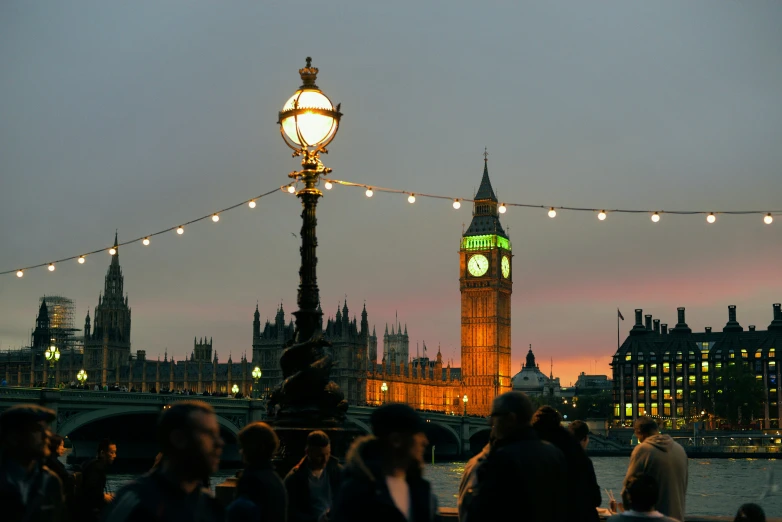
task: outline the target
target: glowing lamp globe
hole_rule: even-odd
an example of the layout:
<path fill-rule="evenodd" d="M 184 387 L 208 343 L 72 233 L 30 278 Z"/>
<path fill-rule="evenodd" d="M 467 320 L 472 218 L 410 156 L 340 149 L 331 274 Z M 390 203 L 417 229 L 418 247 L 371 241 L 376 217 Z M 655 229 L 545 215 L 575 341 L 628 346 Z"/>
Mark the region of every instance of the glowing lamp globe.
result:
<path fill-rule="evenodd" d="M 771 224 L 773 221 L 773 217 L 770 212 L 764 218 L 764 223 L 767 224 Z"/>
<path fill-rule="evenodd" d="M 311 58 L 307 57 L 307 66 L 299 71 L 303 83 L 298 90 L 287 100 L 279 114 L 278 122 L 284 140 L 289 147 L 297 151 L 313 152 L 322 151 L 333 139 L 336 134 L 340 118 L 339 106 L 335 107 L 327 96 L 315 85 L 318 69 L 311 66 Z"/>
<path fill-rule="evenodd" d="M 556 217 L 557 213 L 555 209 L 552 206 L 548 212 L 548 216 L 551 218 L 552 218 Z"/>
<path fill-rule="evenodd" d="M 468 396 L 465 394 L 463 397 L 462 402 L 463 400 L 464 404 L 467 404 L 468 400 Z"/>
<path fill-rule="evenodd" d="M 24 274 L 22 270 L 18 270 L 16 273 L 17 277 L 19 278 L 23 277 Z"/>
<path fill-rule="evenodd" d="M 260 367 L 255 367 L 252 372 L 252 377 L 257 380 L 261 378 L 262 374 Z"/>
<path fill-rule="evenodd" d="M 235 395 L 239 393 L 239 389 L 238 385 L 234 384 L 231 389 L 233 394 Z"/>
<path fill-rule="evenodd" d="M 710 223 L 710 224 L 715 222 L 716 220 L 716 216 L 712 213 L 710 213 L 707 217 L 707 222 Z"/>
<path fill-rule="evenodd" d="M 651 220 L 655 223 L 659 222 L 660 221 L 660 217 L 658 212 L 654 212 L 651 217 Z"/>
<path fill-rule="evenodd" d="M 598 214 L 598 219 L 602 221 L 606 219 L 607 215 L 605 211 L 603 210 L 601 210 Z"/>

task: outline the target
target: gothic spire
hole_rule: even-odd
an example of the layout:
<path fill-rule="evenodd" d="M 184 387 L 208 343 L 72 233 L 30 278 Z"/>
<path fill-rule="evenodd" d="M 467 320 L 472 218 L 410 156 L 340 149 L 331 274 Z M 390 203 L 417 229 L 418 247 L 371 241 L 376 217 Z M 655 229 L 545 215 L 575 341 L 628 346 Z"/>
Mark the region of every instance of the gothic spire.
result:
<path fill-rule="evenodd" d="M 489 178 L 488 169 L 487 153 L 485 151 L 484 164 L 484 169 L 480 185 L 478 190 L 474 197 L 473 217 L 469 227 L 463 234 L 464 237 L 492 234 L 507 238 L 499 220 L 498 207 L 498 200 L 494 192 Z"/>
<path fill-rule="evenodd" d="M 488 154 L 485 150 L 484 157 L 484 170 L 479 188 L 474 198 L 476 200 L 490 200 L 496 203 L 498 202 L 490 181 L 488 171 Z"/>

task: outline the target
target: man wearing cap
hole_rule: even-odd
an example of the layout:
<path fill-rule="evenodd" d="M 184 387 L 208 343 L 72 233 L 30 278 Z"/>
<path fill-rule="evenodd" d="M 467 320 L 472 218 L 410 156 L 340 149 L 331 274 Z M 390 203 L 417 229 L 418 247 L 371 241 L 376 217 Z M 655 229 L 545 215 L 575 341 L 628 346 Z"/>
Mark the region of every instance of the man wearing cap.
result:
<path fill-rule="evenodd" d="M 533 409 L 531 401 L 524 393 L 514 391 L 501 394 L 493 401 L 491 415 L 492 427 L 491 436 L 492 442 L 488 457 L 478 469 L 476 485 L 466 493 L 464 501 L 469 520 L 475 522 L 504 520 L 512 512 L 518 512 L 521 519 L 543 522 L 556 522 L 567 520 L 565 509 L 568 499 L 563 497 L 561 492 L 567 481 L 567 470 L 564 456 L 561 451 L 548 442 L 540 440 L 531 427 Z"/>
<path fill-rule="evenodd" d="M 49 442 L 49 423 L 56 418 L 52 410 L 35 405 L 18 405 L 5 410 L 0 416 L 0 508 L 3 520 L 8 522 L 27 521 L 56 522 L 62 520 L 64 513 L 64 504 L 61 481 L 56 474 L 43 465 L 44 460 L 50 455 Z"/>
<path fill-rule="evenodd" d="M 382 406 L 373 412 L 370 419 L 373 434 L 356 440 L 348 452 L 343 483 L 332 510 L 332 520 L 336 522 L 363 522 L 367 520 L 374 522 L 428 522 L 438 520 L 436 499 L 432 493 L 430 484 L 422 476 L 425 449 L 428 441 L 424 433 L 426 425 L 417 413 L 407 405 L 394 403 Z"/>

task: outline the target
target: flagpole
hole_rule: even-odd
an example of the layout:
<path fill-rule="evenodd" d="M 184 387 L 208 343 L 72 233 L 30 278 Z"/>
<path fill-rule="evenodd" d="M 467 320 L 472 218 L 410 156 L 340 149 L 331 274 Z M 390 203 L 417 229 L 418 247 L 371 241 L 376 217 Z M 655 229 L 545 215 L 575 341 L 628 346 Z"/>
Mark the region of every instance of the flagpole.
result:
<path fill-rule="evenodd" d="M 616 316 L 617 322 L 617 353 L 619 352 L 620 346 L 620 327 L 619 320 L 620 322 L 619 314 L 619 310 L 617 307 L 617 318 Z"/>

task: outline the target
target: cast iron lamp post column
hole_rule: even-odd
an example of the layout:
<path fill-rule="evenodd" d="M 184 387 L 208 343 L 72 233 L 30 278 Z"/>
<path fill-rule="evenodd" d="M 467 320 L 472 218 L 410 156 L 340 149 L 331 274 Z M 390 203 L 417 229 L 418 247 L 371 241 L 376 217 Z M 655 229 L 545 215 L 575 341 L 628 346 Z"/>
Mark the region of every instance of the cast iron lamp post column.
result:
<path fill-rule="evenodd" d="M 80 384 L 83 387 L 88 377 L 86 371 L 82 368 L 78 373 L 76 377 L 77 380 Z"/>
<path fill-rule="evenodd" d="M 468 396 L 465 394 L 462 399 L 464 406 L 464 411 L 463 416 L 466 416 L 467 412 L 467 410 Z"/>
<path fill-rule="evenodd" d="M 326 147 L 335 137 L 341 115 L 339 104 L 335 107 L 315 84 L 318 69 L 311 66 L 311 58 L 307 57 L 305 68 L 298 70 L 303 84 L 286 103 L 279 115 L 280 130 L 285 143 L 294 150 L 293 157 L 301 156 L 302 171 L 289 173 L 289 177 L 304 185 L 297 193 L 302 203 L 301 253 L 300 282 L 297 299 L 298 309 L 295 313 L 295 343 L 301 343 L 313 338 L 323 314 L 317 310 L 319 299 L 316 272 L 317 259 L 316 254 L 317 241 L 316 234 L 316 208 L 318 200 L 322 193 L 317 187 L 321 176 L 330 173 L 331 169 L 325 167 L 319 159 L 320 152 L 327 153 Z"/>
<path fill-rule="evenodd" d="M 49 384 L 50 388 L 54 388 L 55 382 L 55 365 L 59 360 L 61 354 L 56 346 L 52 345 L 45 352 L 45 357 L 48 362 L 49 360 Z"/>
<path fill-rule="evenodd" d="M 386 400 L 386 394 L 388 390 L 388 386 L 386 382 L 383 382 L 381 387 L 382 397 L 382 404 L 385 404 Z"/>
<path fill-rule="evenodd" d="M 256 366 L 252 372 L 252 377 L 254 381 L 253 390 L 253 398 L 257 400 L 259 396 L 258 391 L 259 381 L 262 375 L 262 371 L 261 371 L 260 367 Z"/>

